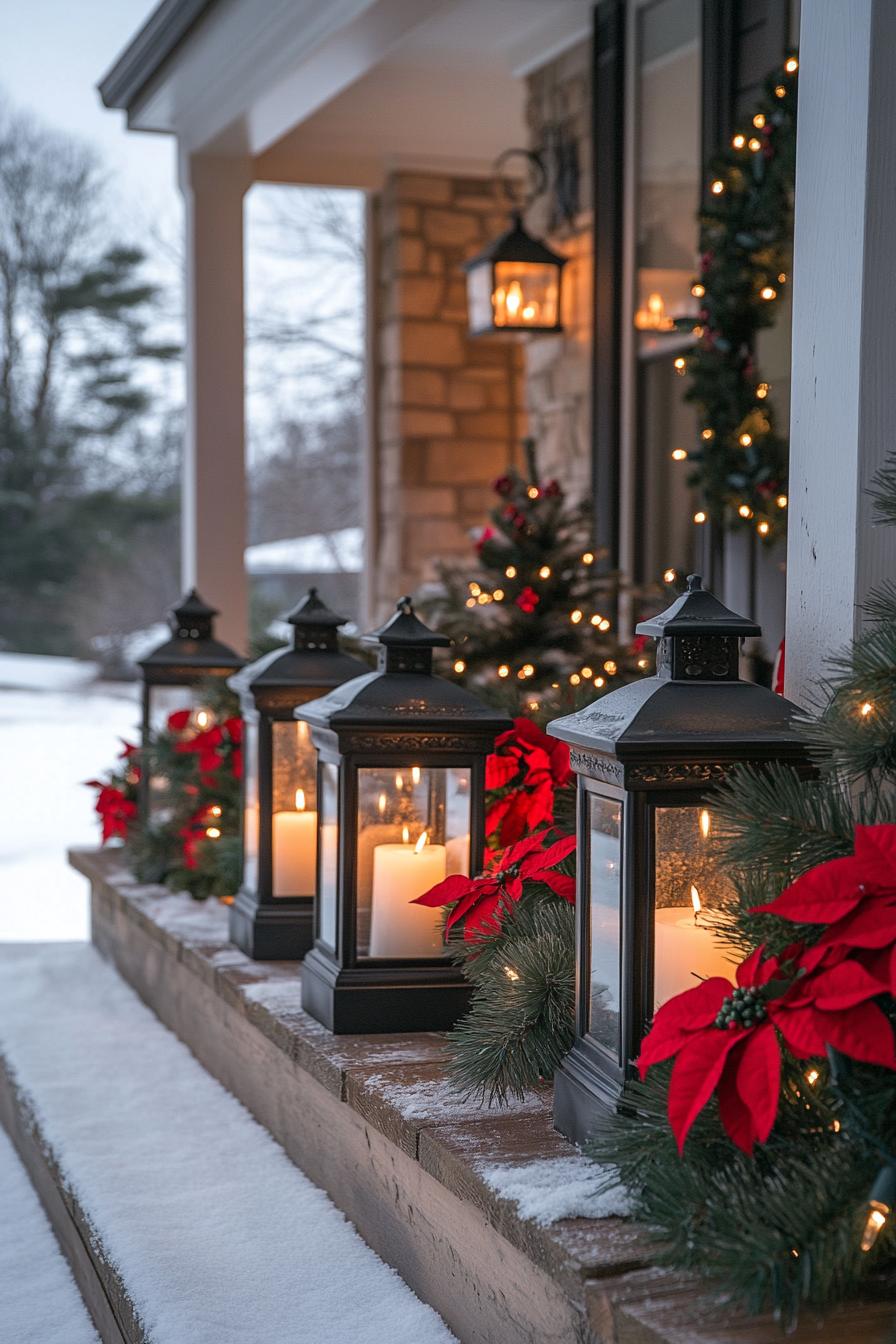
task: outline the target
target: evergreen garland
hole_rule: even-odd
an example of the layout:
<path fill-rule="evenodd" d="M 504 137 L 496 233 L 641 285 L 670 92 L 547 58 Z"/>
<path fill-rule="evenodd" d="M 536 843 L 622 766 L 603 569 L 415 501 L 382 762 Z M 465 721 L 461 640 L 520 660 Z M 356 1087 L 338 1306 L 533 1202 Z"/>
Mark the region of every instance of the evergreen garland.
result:
<path fill-rule="evenodd" d="M 691 379 L 685 397 L 699 408 L 700 438 L 686 457 L 692 468 L 689 481 L 701 490 L 710 518 L 732 528 L 753 528 L 762 540 L 771 541 L 783 530 L 786 505 L 787 440 L 777 427 L 768 386 L 754 363 L 757 332 L 774 324 L 791 272 L 798 60 L 792 55 L 768 81 L 749 126 L 734 135 L 731 144 L 709 162 L 705 201 L 700 216 L 700 269 L 691 291 L 701 304 L 697 327 L 691 319 L 678 319 L 675 325 L 698 335 L 694 351 L 675 359 L 676 372 Z"/>
<path fill-rule="evenodd" d="M 667 1064 L 652 1068 L 645 1081 L 626 1086 L 626 1113 L 603 1122 L 588 1151 L 599 1161 L 610 1165 L 633 1197 L 636 1214 L 655 1230 L 666 1262 L 706 1273 L 755 1311 L 771 1307 L 786 1326 L 795 1322 L 803 1304 L 825 1307 L 858 1291 L 879 1291 L 883 1277 L 892 1292 L 896 1253 L 892 1213 L 896 1204 L 896 1073 L 889 1067 L 855 1062 L 828 1045 L 827 1058 L 797 1059 L 787 1048 L 784 1033 L 783 1070 L 773 1129 L 748 1157 L 727 1136 L 715 1100 L 698 1116 L 680 1157 L 667 1115 L 670 1070 Z M 819 769 L 817 779 L 800 781 L 789 769 L 742 770 L 718 793 L 713 809 L 733 887 L 719 918 L 719 933 L 745 953 L 766 959 L 793 957 L 795 940 L 809 952 L 833 924 L 797 923 L 776 913 L 774 901 L 800 876 L 853 854 L 858 825 L 891 827 L 896 821 L 896 603 L 891 585 L 874 594 L 867 607 L 875 619 L 846 652 L 832 660 L 826 680 L 818 687 L 819 713 L 803 727 Z M 848 966 L 854 990 L 875 947 L 886 957 L 896 872 L 877 899 L 875 941 L 861 945 Z M 896 522 L 896 458 L 875 481 L 878 521 Z M 883 1047 L 896 1019 L 892 992 L 879 992 L 864 1005 L 884 1028 Z M 866 886 L 853 887 L 854 899 L 866 900 Z M 869 1029 L 862 1027 L 861 1049 L 869 1046 Z M 880 1233 L 863 1247 L 866 1230 Z"/>

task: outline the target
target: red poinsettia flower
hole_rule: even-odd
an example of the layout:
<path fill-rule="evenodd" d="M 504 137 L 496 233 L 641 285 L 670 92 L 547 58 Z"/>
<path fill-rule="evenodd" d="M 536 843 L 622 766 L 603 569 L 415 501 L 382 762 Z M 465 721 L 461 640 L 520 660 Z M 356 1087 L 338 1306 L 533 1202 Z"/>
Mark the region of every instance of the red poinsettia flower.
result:
<path fill-rule="evenodd" d="M 485 872 L 475 877 L 453 874 L 412 902 L 431 907 L 454 906 L 447 918 L 448 931 L 459 921 L 464 921 L 465 939 L 474 941 L 478 932 L 494 932 L 500 923 L 501 905 L 506 900 L 519 901 L 526 882 L 540 882 L 571 903 L 575 901 L 575 879 L 554 869 L 575 849 L 575 836 L 566 836 L 543 849 L 547 832 L 542 832 L 508 848 L 496 857 Z"/>
<path fill-rule="evenodd" d="M 693 1122 L 715 1091 L 722 1123 L 734 1143 L 747 1153 L 769 1137 L 777 1112 L 781 1065 L 780 1037 L 799 1060 L 823 1056 L 829 1044 L 852 1059 L 896 1069 L 896 1049 L 889 1020 L 872 1000 L 886 987 L 863 967 L 844 962 L 829 967 L 814 954 L 808 975 L 800 961 L 802 946 L 796 945 L 779 957 L 764 958 L 761 946 L 736 971 L 736 987 L 723 977 L 710 978 L 670 1000 L 658 1010 L 654 1024 L 644 1042 L 638 1063 L 642 1078 L 653 1064 L 675 1056 L 668 1094 L 669 1121 L 681 1152 Z"/>
<path fill-rule="evenodd" d="M 869 898 L 896 898 L 896 823 L 855 827 L 854 854 L 819 865 L 803 875 L 787 888 L 772 902 L 755 908 L 756 912 L 768 912 L 790 921 L 811 924 L 832 924 L 851 915 Z"/>
<path fill-rule="evenodd" d="M 235 745 L 241 744 L 243 739 L 243 720 L 238 716 L 234 716 L 227 718 L 224 722 L 223 727 L 229 737 L 231 742 Z"/>
<path fill-rule="evenodd" d="M 95 806 L 95 810 L 101 821 L 101 838 L 103 843 L 112 838 L 126 839 L 130 823 L 137 817 L 137 803 L 119 788 L 96 780 L 92 780 L 87 783 L 100 789 Z"/>
<path fill-rule="evenodd" d="M 530 720 L 522 716 L 514 719 L 514 726 L 496 739 L 494 753 L 487 758 L 485 783 L 486 791 L 509 790 L 489 806 L 486 816 L 486 835 L 495 836 L 502 847 L 515 843 L 527 833 L 554 821 L 554 791 L 568 784 L 572 777 L 567 744 L 547 735 Z"/>
<path fill-rule="evenodd" d="M 176 711 L 169 715 L 167 721 L 167 727 L 170 732 L 175 733 L 183 732 L 187 727 L 190 721 L 192 714 L 192 709 L 185 709 Z"/>
<path fill-rule="evenodd" d="M 527 585 L 518 595 L 515 599 L 515 604 L 525 613 L 530 615 L 541 600 L 540 596 L 532 587 Z"/>

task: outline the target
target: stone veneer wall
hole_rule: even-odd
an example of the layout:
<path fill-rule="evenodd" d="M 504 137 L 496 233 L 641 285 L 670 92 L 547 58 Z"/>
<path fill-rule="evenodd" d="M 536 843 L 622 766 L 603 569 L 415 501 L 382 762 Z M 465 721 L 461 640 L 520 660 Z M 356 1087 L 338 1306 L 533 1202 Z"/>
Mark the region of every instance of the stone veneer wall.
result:
<path fill-rule="evenodd" d="M 434 562 L 443 557 L 470 555 L 469 529 L 482 524 L 493 501 L 490 484 L 511 462 L 520 460 L 519 442 L 526 431 L 522 405 L 522 353 L 518 344 L 499 338 L 468 338 L 463 262 L 507 225 L 492 180 L 397 172 L 390 177 L 375 209 L 373 233 L 377 256 L 373 324 L 374 354 L 378 364 L 368 496 L 369 614 L 372 620 L 386 614 L 400 593 L 417 589 L 434 575 Z"/>
<path fill-rule="evenodd" d="M 544 150 L 556 130 L 577 144 L 580 176 L 579 211 L 571 224 L 558 224 L 551 217 L 551 196 L 533 204 L 526 223 L 537 236 L 546 236 L 553 247 L 570 258 L 564 271 L 563 334 L 528 337 L 525 349 L 526 371 L 526 405 L 532 435 L 536 438 L 541 475 L 557 477 L 570 492 L 581 497 L 591 492 L 591 413 L 593 302 L 593 258 L 591 156 L 591 43 L 586 40 L 528 77 L 526 114 L 531 149 Z"/>

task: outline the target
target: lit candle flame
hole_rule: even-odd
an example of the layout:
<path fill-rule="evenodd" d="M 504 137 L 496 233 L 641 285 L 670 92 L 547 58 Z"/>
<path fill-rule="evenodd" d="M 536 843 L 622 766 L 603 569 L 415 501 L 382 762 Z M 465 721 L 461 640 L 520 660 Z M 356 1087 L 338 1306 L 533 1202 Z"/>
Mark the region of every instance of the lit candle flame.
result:
<path fill-rule="evenodd" d="M 428 833 L 424 829 L 415 845 L 415 853 L 420 854 L 428 842 Z"/>
<path fill-rule="evenodd" d="M 866 1253 L 872 1249 L 880 1232 L 886 1223 L 889 1210 L 876 1202 L 871 1207 L 868 1213 L 861 1241 L 861 1250 Z"/>
<path fill-rule="evenodd" d="M 402 774 L 398 773 L 395 777 L 395 786 L 398 791 L 402 791 L 404 787 L 404 780 Z"/>
<path fill-rule="evenodd" d="M 696 924 L 701 912 L 702 906 L 701 899 L 697 887 L 691 883 L 690 893 L 694 914 L 694 919 Z"/>
<path fill-rule="evenodd" d="M 387 797 L 385 793 L 381 792 L 378 799 L 378 810 L 381 816 L 385 813 L 387 804 Z"/>
<path fill-rule="evenodd" d="M 518 281 L 513 281 L 508 288 L 506 298 L 506 308 L 511 317 L 516 316 L 522 304 L 523 298 L 522 290 Z"/>
<path fill-rule="evenodd" d="M 298 811 L 304 811 L 306 807 L 305 791 L 299 787 L 295 792 L 295 809 Z"/>
<path fill-rule="evenodd" d="M 701 834 L 705 840 L 710 834 L 711 822 L 710 812 L 706 809 L 702 809 L 700 813 L 699 823 Z"/>
<path fill-rule="evenodd" d="M 417 786 L 420 782 L 421 776 L 421 771 L 419 766 L 413 766 L 411 770 L 412 783 Z"/>
<path fill-rule="evenodd" d="M 405 825 L 402 829 L 402 841 L 405 845 L 410 843 L 409 828 Z"/>

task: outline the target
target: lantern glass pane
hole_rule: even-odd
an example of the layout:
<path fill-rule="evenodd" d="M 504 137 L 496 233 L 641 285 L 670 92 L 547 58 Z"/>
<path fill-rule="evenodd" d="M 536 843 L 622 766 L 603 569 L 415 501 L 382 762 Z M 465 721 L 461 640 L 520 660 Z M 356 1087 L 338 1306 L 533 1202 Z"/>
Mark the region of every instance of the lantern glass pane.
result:
<path fill-rule="evenodd" d="M 599 1043 L 618 1056 L 620 1035 L 621 933 L 621 807 L 620 801 L 591 793 L 589 797 L 590 863 L 590 985 L 588 1033 Z"/>
<path fill-rule="evenodd" d="M 703 807 L 667 808 L 655 808 L 654 1010 L 671 997 L 697 984 L 699 979 L 719 975 L 730 978 L 733 966 L 731 954 L 712 932 L 710 925 L 712 912 L 718 909 L 721 899 L 731 892 L 730 884 L 719 868 L 713 833 L 712 810 Z"/>
<path fill-rule="evenodd" d="M 483 261 L 467 273 L 467 294 L 469 327 L 472 332 L 490 331 L 493 325 L 492 302 L 492 267 L 490 261 Z"/>
<path fill-rule="evenodd" d="M 174 713 L 186 709 L 194 712 L 201 707 L 196 687 L 183 685 L 152 685 L 149 689 L 149 721 L 151 732 L 156 733 L 166 730 L 169 716 Z"/>
<path fill-rule="evenodd" d="M 258 724 L 256 720 L 247 718 L 244 723 L 243 759 L 244 763 L 243 855 L 243 887 L 255 891 L 258 883 L 259 816 L 258 769 Z"/>
<path fill-rule="evenodd" d="M 312 744 L 308 725 L 301 721 L 277 721 L 272 722 L 272 889 L 274 897 L 313 896 L 316 880 L 317 814 L 316 751 Z"/>
<path fill-rule="evenodd" d="M 552 327 L 557 324 L 559 315 L 560 272 L 557 266 L 547 263 L 497 262 L 495 266 L 495 287 L 493 299 L 493 320 L 496 328 L 525 328 Z"/>
<path fill-rule="evenodd" d="M 333 762 L 322 762 L 319 771 L 319 843 L 320 847 L 317 894 L 318 938 L 332 950 L 336 950 L 337 928 L 339 794 L 339 769 Z"/>
<path fill-rule="evenodd" d="M 358 772 L 357 901 L 357 948 L 359 957 L 434 958 L 444 955 L 443 910 L 410 904 L 450 874 L 469 874 L 471 823 L 470 813 L 471 773 L 469 768 L 406 765 L 383 768 L 360 768 Z"/>

